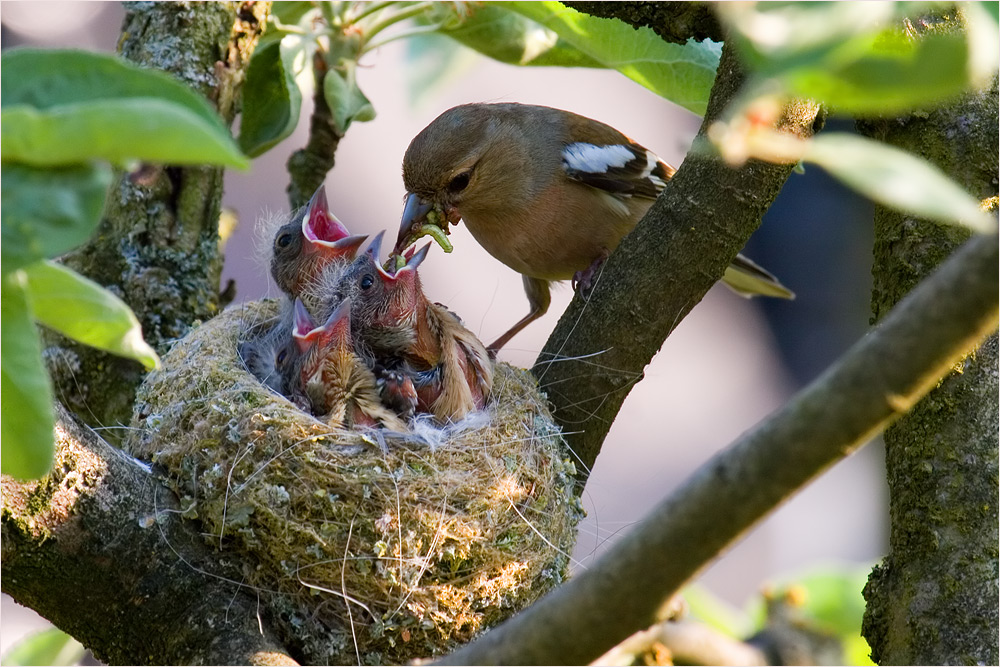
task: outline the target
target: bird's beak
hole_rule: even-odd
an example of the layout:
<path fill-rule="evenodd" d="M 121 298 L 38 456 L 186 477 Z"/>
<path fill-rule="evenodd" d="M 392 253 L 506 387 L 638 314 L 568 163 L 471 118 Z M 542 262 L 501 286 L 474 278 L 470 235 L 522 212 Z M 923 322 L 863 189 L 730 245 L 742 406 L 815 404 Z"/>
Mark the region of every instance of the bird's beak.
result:
<path fill-rule="evenodd" d="M 335 247 L 339 256 L 352 249 L 355 251 L 363 240 L 336 248 L 335 244 L 341 241 L 352 238 L 346 227 L 330 212 L 324 185 L 320 185 L 307 205 L 302 224 L 302 232 L 304 236 L 315 250 L 327 251 Z"/>
<path fill-rule="evenodd" d="M 379 264 L 380 246 L 385 233 L 383 229 L 376 235 L 365 252 L 370 255 L 377 266 Z"/>
<path fill-rule="evenodd" d="M 353 260 L 357 252 L 360 247 L 368 237 L 367 235 L 351 235 L 334 242 L 317 241 L 313 241 L 314 246 L 318 251 L 332 259 L 337 258 L 342 258 L 348 261 Z"/>
<path fill-rule="evenodd" d="M 318 330 L 314 328 L 314 325 L 310 316 L 304 305 L 297 297 L 294 304 L 294 321 L 293 336 L 300 352 L 306 352 L 313 344 L 316 338 Z"/>
<path fill-rule="evenodd" d="M 408 249 L 402 256 L 405 260 L 404 265 L 396 268 L 397 254 L 392 254 L 387 262 L 391 266 L 388 271 L 380 264 L 376 262 L 376 266 L 380 275 L 385 282 L 395 281 L 408 275 L 413 276 L 421 263 L 423 262 L 427 255 L 431 244 L 427 242 L 419 251 L 413 252 L 412 248 Z"/>
<path fill-rule="evenodd" d="M 409 193 L 406 198 L 396 245 L 394 250 L 394 254 L 399 253 L 408 246 L 411 240 L 414 228 L 422 224 L 427 214 L 433 207 L 432 203 L 425 200 L 415 193 Z"/>
<path fill-rule="evenodd" d="M 338 349 L 343 348 L 351 348 L 351 331 L 350 322 L 351 302 L 349 298 L 342 301 L 329 317 L 320 330 L 320 341 L 324 348 Z"/>

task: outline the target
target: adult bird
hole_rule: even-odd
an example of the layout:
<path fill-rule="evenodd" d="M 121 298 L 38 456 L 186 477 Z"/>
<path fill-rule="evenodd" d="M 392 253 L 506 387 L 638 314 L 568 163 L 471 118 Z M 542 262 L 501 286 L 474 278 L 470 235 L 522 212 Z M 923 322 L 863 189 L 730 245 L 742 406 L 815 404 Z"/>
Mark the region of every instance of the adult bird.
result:
<path fill-rule="evenodd" d="M 514 103 L 486 104 L 459 105 L 442 113 L 413 139 L 403 157 L 403 183 L 408 191 L 395 252 L 404 250 L 428 224 L 446 227 L 464 220 L 471 234 L 491 255 L 521 274 L 531 311 L 487 348 L 494 354 L 524 327 L 548 311 L 551 281 L 572 279 L 586 290 L 600 265 L 644 215 L 675 170 L 650 151 L 604 123 L 559 109 Z M 773 275 L 741 255 L 737 255 L 721 280 L 742 296 L 765 295 L 786 298 L 795 297 Z"/>

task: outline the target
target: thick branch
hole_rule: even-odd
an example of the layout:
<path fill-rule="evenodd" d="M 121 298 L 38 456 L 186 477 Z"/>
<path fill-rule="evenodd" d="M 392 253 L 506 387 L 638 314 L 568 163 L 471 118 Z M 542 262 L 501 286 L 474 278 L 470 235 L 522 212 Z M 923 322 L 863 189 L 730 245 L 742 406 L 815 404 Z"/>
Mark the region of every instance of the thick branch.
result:
<path fill-rule="evenodd" d="M 969 242 L 904 300 L 872 332 L 856 344 L 840 361 L 764 422 L 708 462 L 689 481 L 658 506 L 630 534 L 616 543 L 597 564 L 507 623 L 443 660 L 442 664 L 585 664 L 653 621 L 661 601 L 681 587 L 708 562 L 786 498 L 832 464 L 850 454 L 909 408 L 998 326 L 998 238 L 984 235 Z"/>
<path fill-rule="evenodd" d="M 715 157 L 690 153 L 645 217 L 607 261 L 589 300 L 576 295 L 532 368 L 555 407 L 555 418 L 568 434 L 568 442 L 583 464 L 581 474 L 588 474 L 607 433 L 631 387 L 642 379 L 644 369 L 670 333 L 718 279 L 758 226 L 791 171 L 791 165 L 775 165 L 752 161 L 734 170 Z M 724 47 L 706 118 L 698 135 L 701 139 L 742 85 L 744 76 L 736 55 L 728 44 Z M 802 137 L 811 135 L 819 107 L 810 103 L 789 103 L 779 129 Z"/>
<path fill-rule="evenodd" d="M 56 466 L 50 475 L 36 482 L 20 483 L 4 476 L 2 490 L 2 590 L 37 611 L 86 645 L 99 659 L 112 664 L 296 664 L 273 638 L 254 591 L 240 584 L 240 575 L 207 548 L 191 521 L 183 521 L 174 495 L 157 482 L 144 465 L 111 447 L 59 407 Z"/>
<path fill-rule="evenodd" d="M 909 413 L 885 433 L 890 523 L 889 554 L 872 573 L 864 593 L 868 603 L 862 629 L 879 664 L 996 664 L 998 659 L 998 436 L 998 343 L 994 335 Z M 929 159 L 979 199 L 996 198 L 998 177 L 998 106 L 996 78 L 992 85 L 949 106 L 903 118 L 861 124 L 862 130 L 882 140 Z M 968 235 L 963 229 L 922 221 L 879 206 L 875 214 L 874 313 L 879 317 Z M 937 23 L 921 21 L 918 25 L 957 29 L 955 18 Z"/>
<path fill-rule="evenodd" d="M 219 307 L 219 281 L 222 265 L 218 234 L 223 169 L 218 167 L 149 166 L 133 174 L 118 172 L 108 194 L 104 217 L 92 240 L 65 258 L 66 264 L 117 293 L 132 307 L 141 322 L 145 339 L 162 354 L 170 341 L 184 335 L 193 322 L 210 318 Z M 270 2 L 165 3 L 127 3 L 120 50 L 124 57 L 143 66 L 170 72 L 210 100 L 229 124 L 235 115 L 246 65 L 259 39 Z M 90 425 L 110 425 L 129 422 L 134 392 L 144 374 L 139 364 L 52 336 L 47 353 L 58 399 Z"/>

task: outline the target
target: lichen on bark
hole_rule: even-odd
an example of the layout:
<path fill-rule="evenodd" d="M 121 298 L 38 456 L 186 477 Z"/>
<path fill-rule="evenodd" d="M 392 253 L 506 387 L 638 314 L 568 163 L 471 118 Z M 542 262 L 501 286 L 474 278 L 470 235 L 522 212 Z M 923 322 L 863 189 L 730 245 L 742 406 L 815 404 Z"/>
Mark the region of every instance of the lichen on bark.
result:
<path fill-rule="evenodd" d="M 890 494 L 890 540 L 888 556 L 873 571 L 864 592 L 868 604 L 862 630 L 879 664 L 996 664 L 998 660 L 998 410 L 998 347 L 995 333 L 885 434 L 887 476 Z M 873 120 L 858 124 L 864 133 L 928 159 L 982 201 L 995 205 L 998 185 L 998 93 L 996 77 L 992 84 L 942 107 L 901 118 Z M 968 237 L 969 231 L 921 220 L 879 206 L 875 216 L 873 320 L 877 320 Z M 936 30 L 956 29 L 960 21 L 953 15 L 926 22 Z"/>
<path fill-rule="evenodd" d="M 99 228 L 90 241 L 63 258 L 67 265 L 110 289 L 132 307 L 142 325 L 144 337 L 159 353 L 164 352 L 170 341 L 183 336 L 194 322 L 207 319 L 218 311 L 222 257 L 217 236 L 222 190 L 222 167 L 216 167 L 145 166 L 135 172 L 116 171 Z M 144 67 L 166 71 L 184 81 L 214 104 L 228 125 L 238 110 L 240 88 L 247 63 L 263 30 L 270 3 L 244 3 L 128 2 L 119 45 L 120 55 Z M 59 400 L 92 426 L 113 426 L 128 422 L 135 390 L 145 373 L 138 364 L 48 334 L 46 355 Z"/>

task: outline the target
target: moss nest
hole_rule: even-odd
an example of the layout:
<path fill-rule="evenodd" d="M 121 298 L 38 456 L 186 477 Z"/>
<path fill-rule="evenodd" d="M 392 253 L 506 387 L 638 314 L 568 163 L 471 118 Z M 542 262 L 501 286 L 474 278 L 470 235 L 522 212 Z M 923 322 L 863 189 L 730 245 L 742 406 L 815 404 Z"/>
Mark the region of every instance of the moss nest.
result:
<path fill-rule="evenodd" d="M 135 456 L 150 461 L 180 497 L 186 516 L 199 522 L 208 542 L 239 559 L 247 583 L 269 598 L 287 644 L 305 662 L 334 664 L 400 662 L 442 654 L 516 612 L 563 580 L 582 510 L 574 491 L 574 469 L 568 450 L 530 373 L 500 363 L 487 409 L 441 429 L 421 422 L 410 435 L 334 430 L 260 384 L 243 366 L 236 350 L 240 338 L 278 314 L 277 301 L 265 300 L 232 308 L 193 330 L 164 356 L 162 370 L 150 374 L 140 389 L 127 448 Z"/>

